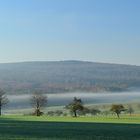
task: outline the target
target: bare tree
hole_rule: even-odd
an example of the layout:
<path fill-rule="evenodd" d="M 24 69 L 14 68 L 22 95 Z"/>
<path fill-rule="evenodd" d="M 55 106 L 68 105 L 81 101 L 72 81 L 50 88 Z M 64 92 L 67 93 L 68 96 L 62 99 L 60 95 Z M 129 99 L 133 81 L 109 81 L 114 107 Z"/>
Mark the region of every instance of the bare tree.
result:
<path fill-rule="evenodd" d="M 9 101 L 5 94 L 7 93 L 3 90 L 1 88 L 0 91 L 0 117 L 2 113 L 2 109 Z"/>
<path fill-rule="evenodd" d="M 48 99 L 47 101 L 47 96 L 45 96 L 41 91 L 37 91 L 32 95 L 31 99 L 31 103 L 33 107 L 35 110 L 33 114 L 37 116 L 39 116 L 43 115 L 43 112 L 41 111 L 45 106 L 46 108 L 47 103 Z"/>

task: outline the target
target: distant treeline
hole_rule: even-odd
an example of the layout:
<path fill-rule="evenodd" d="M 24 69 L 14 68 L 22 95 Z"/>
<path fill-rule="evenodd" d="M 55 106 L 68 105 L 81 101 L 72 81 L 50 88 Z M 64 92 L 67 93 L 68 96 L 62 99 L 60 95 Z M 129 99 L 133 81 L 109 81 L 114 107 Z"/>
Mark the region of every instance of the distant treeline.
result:
<path fill-rule="evenodd" d="M 95 63 L 91 62 L 75 61 L 60 61 L 56 62 L 32 62 L 16 63 L 4 64 L 0 64 L 0 87 L 4 89 L 7 92 L 11 94 L 20 93 L 18 94 L 28 93 L 32 93 L 32 91 L 37 90 L 41 90 L 49 93 L 66 92 L 82 91 L 89 92 L 93 92 L 108 91 L 112 92 L 119 91 L 123 91 L 127 90 L 132 87 L 140 87 L 140 66 L 121 65 L 115 64 Z"/>

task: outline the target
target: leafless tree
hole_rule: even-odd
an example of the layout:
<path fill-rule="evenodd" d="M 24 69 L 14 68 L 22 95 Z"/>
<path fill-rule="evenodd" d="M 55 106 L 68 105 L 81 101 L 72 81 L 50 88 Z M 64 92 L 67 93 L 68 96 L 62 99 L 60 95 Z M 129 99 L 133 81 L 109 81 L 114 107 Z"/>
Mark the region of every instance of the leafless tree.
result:
<path fill-rule="evenodd" d="M 31 103 L 33 107 L 35 110 L 33 114 L 37 116 L 39 116 L 43 115 L 43 112 L 41 111 L 45 106 L 46 108 L 47 103 L 48 99 L 47 101 L 47 96 L 45 96 L 41 91 L 37 91 L 32 95 L 31 99 Z"/>
<path fill-rule="evenodd" d="M 1 88 L 0 91 L 0 117 L 2 113 L 2 109 L 9 101 L 5 94 L 7 93 L 3 90 Z"/>

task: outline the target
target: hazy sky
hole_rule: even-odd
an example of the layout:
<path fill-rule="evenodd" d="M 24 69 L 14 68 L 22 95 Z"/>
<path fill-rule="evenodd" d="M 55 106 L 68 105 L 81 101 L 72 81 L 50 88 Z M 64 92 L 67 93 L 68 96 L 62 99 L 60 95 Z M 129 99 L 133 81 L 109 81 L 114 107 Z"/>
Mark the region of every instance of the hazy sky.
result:
<path fill-rule="evenodd" d="M 47 60 L 81 60 L 101 62 L 118 63 L 124 63 L 129 64 L 140 65 L 140 0 L 0 0 L 0 63 L 7 62 Z"/>

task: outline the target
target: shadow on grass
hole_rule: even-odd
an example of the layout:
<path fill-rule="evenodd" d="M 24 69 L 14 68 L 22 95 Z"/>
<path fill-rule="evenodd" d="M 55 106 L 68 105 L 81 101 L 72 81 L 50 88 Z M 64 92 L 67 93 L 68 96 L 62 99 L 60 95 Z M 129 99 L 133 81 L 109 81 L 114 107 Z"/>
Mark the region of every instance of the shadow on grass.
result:
<path fill-rule="evenodd" d="M 136 124 L 118 124 L 96 123 L 92 123 L 64 122 L 51 122 L 31 121 L 18 121 L 10 119 L 2 118 L 0 118 L 0 139 L 6 137 L 6 135 L 8 140 L 8 137 L 15 139 L 16 136 L 17 140 L 19 138 L 26 138 L 30 139 L 33 138 L 44 139 L 48 138 L 49 140 L 52 139 L 61 140 L 66 139 L 71 140 L 69 139 L 89 140 L 116 140 L 131 140 L 140 139 L 140 134 L 139 129 L 140 131 L 140 125 Z"/>

